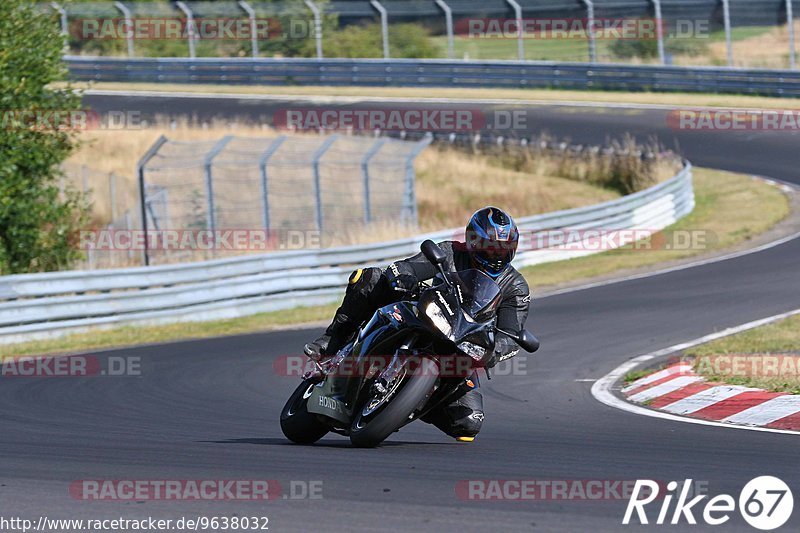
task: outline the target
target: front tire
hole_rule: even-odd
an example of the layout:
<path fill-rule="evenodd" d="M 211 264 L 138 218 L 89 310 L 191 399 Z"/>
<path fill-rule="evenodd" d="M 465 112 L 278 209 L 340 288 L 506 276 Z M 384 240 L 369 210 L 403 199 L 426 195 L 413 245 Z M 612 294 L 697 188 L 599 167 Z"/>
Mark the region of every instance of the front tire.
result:
<path fill-rule="evenodd" d="M 409 376 L 404 377 L 401 385 L 393 397 L 389 398 L 386 404 L 375 413 L 365 414 L 368 409 L 366 405 L 356 413 L 350 432 L 350 440 L 353 445 L 359 447 L 375 447 L 403 425 L 414 411 L 426 398 L 432 390 L 439 376 L 439 368 L 435 361 L 427 358 L 423 358 Z"/>
<path fill-rule="evenodd" d="M 284 435 L 293 442 L 300 444 L 313 444 L 329 432 L 329 428 L 318 419 L 316 415 L 307 411 L 307 401 L 313 388 L 319 381 L 304 380 L 290 396 L 282 410 L 280 417 L 280 424 Z"/>

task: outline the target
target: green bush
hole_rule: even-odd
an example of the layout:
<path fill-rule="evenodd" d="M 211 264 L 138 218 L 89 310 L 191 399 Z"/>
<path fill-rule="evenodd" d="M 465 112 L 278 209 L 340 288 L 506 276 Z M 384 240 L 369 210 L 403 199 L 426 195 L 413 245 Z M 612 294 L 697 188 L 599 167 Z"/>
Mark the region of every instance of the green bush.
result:
<path fill-rule="evenodd" d="M 61 90 L 51 88 L 50 84 L 65 77 L 65 71 L 61 58 L 64 42 L 50 16 L 36 11 L 34 4 L 25 0 L 4 0 L 0 5 L 0 118 L 3 122 L 0 132 L 0 274 L 56 270 L 67 266 L 81 254 L 74 247 L 73 237 L 86 219 L 86 203 L 76 191 L 69 189 L 60 195 L 58 183 L 59 166 L 75 147 L 75 130 L 61 127 L 52 119 L 35 123 L 28 122 L 30 115 L 23 120 L 23 112 L 46 118 L 48 112 L 57 112 L 61 116 L 80 107 L 80 97 L 69 88 Z"/>
<path fill-rule="evenodd" d="M 350 26 L 328 33 L 323 41 L 324 53 L 326 57 L 359 58 L 378 58 L 383 57 L 383 49 L 381 28 L 380 24 L 374 23 L 360 26 Z M 440 57 L 441 53 L 438 46 L 431 38 L 428 30 L 418 24 L 394 24 L 389 26 L 389 43 L 391 58 L 427 58 Z"/>
<path fill-rule="evenodd" d="M 610 47 L 611 52 L 616 58 L 623 59 L 639 58 L 644 59 L 654 58 L 658 56 L 658 41 L 654 39 L 620 39 L 613 42 Z M 708 42 L 698 39 L 674 38 L 665 40 L 665 51 L 667 54 L 678 55 L 699 56 L 708 52 Z"/>

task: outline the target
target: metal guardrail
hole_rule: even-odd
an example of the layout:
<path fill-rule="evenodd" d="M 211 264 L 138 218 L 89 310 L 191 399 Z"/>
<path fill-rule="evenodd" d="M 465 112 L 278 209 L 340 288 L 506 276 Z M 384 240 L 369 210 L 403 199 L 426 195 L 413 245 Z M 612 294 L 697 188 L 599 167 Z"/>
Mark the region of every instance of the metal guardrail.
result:
<path fill-rule="evenodd" d="M 800 96 L 800 71 L 711 67 L 692 67 L 521 61 L 473 61 L 397 59 L 391 60 L 363 59 L 309 59 L 279 58 L 181 59 L 177 58 L 135 59 L 66 56 L 71 79 L 82 81 L 192 83 L 283 85 L 444 87 L 546 88 L 645 91 L 669 91 L 746 94 L 769 96 Z"/>
<path fill-rule="evenodd" d="M 333 302 L 339 299 L 350 273 L 355 265 L 382 264 L 416 253 L 423 239 L 445 240 L 457 237 L 458 230 L 448 230 L 390 242 L 317 250 L 284 252 L 195 263 L 96 271 L 73 271 L 0 277 L 0 299 L 5 300 L 0 309 L 0 345 L 120 324 L 149 324 L 229 318 L 262 312 Z M 674 177 L 653 187 L 612 201 L 590 206 L 522 218 L 517 221 L 522 232 L 570 230 L 619 230 L 628 229 L 661 230 L 691 212 L 694 207 L 691 165 L 687 166 Z M 521 267 L 595 253 L 593 249 L 577 252 L 555 248 L 523 251 L 517 254 L 514 265 Z"/>

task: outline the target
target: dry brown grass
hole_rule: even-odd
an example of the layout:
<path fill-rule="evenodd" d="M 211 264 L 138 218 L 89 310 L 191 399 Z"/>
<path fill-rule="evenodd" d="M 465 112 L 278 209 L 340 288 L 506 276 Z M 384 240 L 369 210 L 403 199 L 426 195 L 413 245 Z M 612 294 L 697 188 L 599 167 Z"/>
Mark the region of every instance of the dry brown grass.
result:
<path fill-rule="evenodd" d="M 734 41 L 732 46 L 733 50 L 734 66 L 740 67 L 771 68 L 785 69 L 789 67 L 789 38 L 788 23 L 771 29 L 762 34 Z M 674 59 L 675 64 L 682 65 L 702 66 L 709 65 L 727 65 L 727 48 L 724 40 L 716 40 L 709 43 L 707 51 L 700 55 L 676 55 Z M 800 34 L 800 21 L 795 21 L 794 26 L 795 34 Z"/>

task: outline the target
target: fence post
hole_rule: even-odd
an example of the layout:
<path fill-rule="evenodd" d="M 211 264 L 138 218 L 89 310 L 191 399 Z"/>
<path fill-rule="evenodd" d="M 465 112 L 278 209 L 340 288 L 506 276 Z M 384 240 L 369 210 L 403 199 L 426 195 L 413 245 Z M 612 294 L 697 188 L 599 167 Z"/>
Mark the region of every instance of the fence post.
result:
<path fill-rule="evenodd" d="M 597 63 L 597 55 L 594 22 L 595 21 L 594 4 L 592 0 L 582 0 L 587 9 L 587 27 L 588 31 L 587 34 L 588 38 L 589 54 L 591 63 Z"/>
<path fill-rule="evenodd" d="M 386 138 L 380 138 L 375 141 L 362 158 L 361 164 L 364 192 L 365 222 L 368 223 L 372 220 L 370 189 L 369 162 L 375 156 L 380 149 L 386 142 Z"/>
<path fill-rule="evenodd" d="M 381 19 L 382 38 L 383 46 L 383 53 L 385 60 L 390 58 L 388 30 L 388 11 L 382 6 L 378 0 L 370 0 L 371 5 L 379 12 Z"/>
<path fill-rule="evenodd" d="M 664 37 L 664 32 L 663 19 L 661 5 L 661 0 L 652 0 L 654 6 L 656 25 L 657 25 L 656 29 L 657 43 L 659 59 L 662 65 L 666 64 L 666 59 Z"/>
<path fill-rule="evenodd" d="M 728 66 L 733 66 L 733 56 L 732 43 L 731 30 L 730 11 L 729 0 L 721 0 L 723 5 L 724 30 L 725 34 Z"/>
<path fill-rule="evenodd" d="M 144 244 L 143 253 L 143 262 L 145 266 L 149 266 L 149 244 L 147 236 L 148 227 L 147 220 L 147 210 L 146 205 L 147 201 L 145 187 L 145 166 L 157 153 L 162 146 L 167 142 L 167 138 L 162 134 L 142 157 L 137 164 L 137 171 L 140 201 L 140 209 L 142 221 L 142 227 L 144 235 L 143 244 Z"/>
<path fill-rule="evenodd" d="M 786 6 L 788 30 L 789 42 L 790 49 L 789 52 L 789 57 L 790 69 L 796 69 L 796 60 L 795 37 L 793 22 L 793 9 L 792 0 L 786 0 Z"/>
<path fill-rule="evenodd" d="M 321 59 L 323 58 L 322 39 L 322 30 L 321 13 L 319 9 L 312 0 L 305 0 L 305 4 L 312 12 L 314 19 L 314 24 L 317 58 Z"/>
<path fill-rule="evenodd" d="M 522 9 L 519 3 L 515 0 L 506 0 L 507 3 L 514 9 L 518 33 L 517 39 L 518 57 L 520 61 L 525 59 L 524 51 Z"/>
<path fill-rule="evenodd" d="M 88 169 L 86 165 L 81 165 L 82 192 L 85 196 L 88 192 L 89 187 L 88 184 Z"/>
<path fill-rule="evenodd" d="M 109 175 L 109 191 L 111 210 L 111 219 L 112 225 L 116 219 L 116 174 L 112 171 Z"/>
<path fill-rule="evenodd" d="M 258 44 L 257 27 L 254 9 L 244 0 L 239 0 L 238 4 L 247 14 L 250 21 L 251 35 L 251 53 L 253 58 L 258 58 Z"/>
<path fill-rule="evenodd" d="M 269 160 L 275 153 L 287 138 L 284 134 L 275 139 L 261 155 L 259 158 L 259 166 L 261 178 L 262 200 L 263 207 L 262 220 L 264 229 L 269 229 L 270 225 L 268 191 L 268 182 L 267 165 Z"/>
<path fill-rule="evenodd" d="M 194 59 L 196 56 L 195 41 L 197 38 L 195 23 L 193 13 L 185 3 L 177 0 L 176 5 L 184 14 L 187 18 L 187 31 L 189 50 L 190 58 Z"/>
<path fill-rule="evenodd" d="M 430 145 L 433 140 L 433 136 L 429 131 L 422 140 L 418 141 L 416 145 L 409 154 L 406 159 L 406 190 L 404 211 L 409 214 L 411 219 L 416 225 L 418 218 L 415 190 L 415 173 L 413 164 L 416 158 L 426 147 Z"/>
<path fill-rule="evenodd" d="M 454 51 L 454 35 L 452 13 L 451 9 L 444 0 L 435 0 L 436 4 L 442 9 L 445 15 L 446 23 L 446 28 L 448 44 L 448 58 L 453 59 L 455 54 Z"/>
<path fill-rule="evenodd" d="M 312 165 L 315 193 L 316 217 L 318 232 L 323 233 L 323 214 L 321 188 L 321 179 L 319 169 L 320 159 L 338 138 L 338 135 L 330 135 L 314 153 L 312 157 Z"/>
<path fill-rule="evenodd" d="M 68 36 L 68 18 L 66 10 L 56 1 L 51 2 L 51 6 L 54 10 L 58 12 L 60 16 L 61 34 L 64 36 Z"/>
<path fill-rule="evenodd" d="M 213 178 L 212 165 L 214 159 L 233 138 L 231 135 L 227 135 L 217 142 L 206 155 L 204 161 L 204 169 L 206 184 L 208 212 L 207 217 L 207 228 L 213 233 L 216 229 L 217 225 L 215 209 L 215 202 L 213 184 Z"/>
<path fill-rule="evenodd" d="M 121 1 L 115 1 L 114 4 L 117 9 L 123 14 L 127 28 L 126 38 L 127 46 L 127 53 L 128 57 L 134 57 L 135 54 L 134 49 L 134 31 L 131 11 Z"/>

